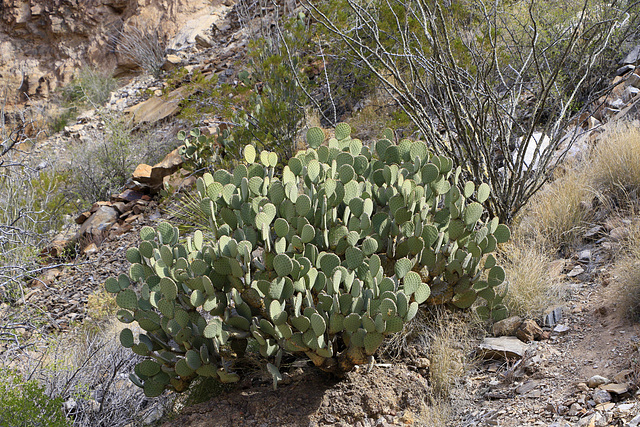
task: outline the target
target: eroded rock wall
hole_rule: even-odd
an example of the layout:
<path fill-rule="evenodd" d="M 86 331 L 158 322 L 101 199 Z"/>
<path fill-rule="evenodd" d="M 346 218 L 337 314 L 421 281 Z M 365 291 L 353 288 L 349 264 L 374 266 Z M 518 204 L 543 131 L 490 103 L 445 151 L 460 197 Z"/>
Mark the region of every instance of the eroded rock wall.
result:
<path fill-rule="evenodd" d="M 9 110 L 45 99 L 57 88 L 69 82 L 77 70 L 88 65 L 110 71 L 126 69 L 132 65 L 114 49 L 112 41 L 117 33 L 133 26 L 143 30 L 149 28 L 158 31 L 162 40 L 169 40 L 189 21 L 210 15 L 220 4 L 221 0 L 0 0 L 0 91 L 5 109 Z"/>

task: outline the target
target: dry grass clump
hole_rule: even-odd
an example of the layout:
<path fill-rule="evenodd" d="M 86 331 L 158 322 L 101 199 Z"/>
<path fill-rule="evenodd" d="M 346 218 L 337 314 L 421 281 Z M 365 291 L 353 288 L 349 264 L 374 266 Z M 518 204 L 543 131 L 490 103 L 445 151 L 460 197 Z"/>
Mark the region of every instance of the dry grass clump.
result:
<path fill-rule="evenodd" d="M 606 134 L 597 145 L 592 156 L 593 161 L 589 168 L 593 186 L 600 192 L 613 199 L 619 207 L 624 205 L 625 200 L 631 199 L 637 200 L 640 187 L 640 126 L 633 123 L 621 123 Z"/>
<path fill-rule="evenodd" d="M 526 237 L 527 241 L 535 242 L 550 251 L 556 250 L 563 246 L 572 246 L 576 244 L 592 213 L 588 208 L 588 202 L 592 199 L 594 194 L 587 175 L 580 166 L 577 165 L 566 170 L 563 175 L 548 184 L 531 199 L 528 206 L 520 217 L 513 233 Z"/>
<path fill-rule="evenodd" d="M 635 220 L 628 228 L 628 236 L 622 243 L 621 251 L 622 255 L 617 260 L 612 271 L 613 283 L 609 291 L 611 300 L 617 301 L 624 313 L 628 315 L 631 320 L 640 321 L 640 221 Z"/>
<path fill-rule="evenodd" d="M 526 244 L 522 241 L 516 241 L 503 248 L 505 256 L 503 265 L 505 269 L 507 280 L 504 302 L 508 309 L 510 315 L 516 315 L 526 318 L 538 318 L 547 308 L 556 304 L 560 298 L 560 287 L 558 273 L 551 270 L 551 259 L 547 251 L 537 245 Z"/>
<path fill-rule="evenodd" d="M 471 348 L 471 334 L 474 328 L 471 324 L 444 312 L 440 312 L 436 317 L 435 322 L 431 327 L 428 336 L 428 356 L 430 361 L 429 378 L 433 394 L 436 399 L 447 399 L 460 379 L 468 369 L 471 362 L 468 358 Z"/>

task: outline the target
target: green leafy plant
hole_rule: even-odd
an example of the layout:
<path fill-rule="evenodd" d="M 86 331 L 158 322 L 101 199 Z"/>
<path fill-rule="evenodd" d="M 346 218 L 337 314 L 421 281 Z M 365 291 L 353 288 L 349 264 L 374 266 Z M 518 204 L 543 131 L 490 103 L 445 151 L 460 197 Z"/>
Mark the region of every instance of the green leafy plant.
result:
<path fill-rule="evenodd" d="M 220 169 L 197 180 L 200 207 L 208 216 L 207 240 L 201 229 L 181 243 L 178 228 L 167 223 L 142 228 L 140 247 L 127 250 L 127 258 L 132 264 L 128 274 L 106 280 L 106 291 L 116 294 L 119 320 L 127 324 L 136 321 L 145 332 L 135 338 L 131 328 L 122 330 L 121 343 L 146 359 L 138 365 L 130 378 L 150 396 L 160 395 L 165 388 L 183 391 L 196 376 L 216 377 L 224 383 L 239 380 L 232 363 L 244 354 L 250 339 L 256 341 L 276 384 L 281 376 L 277 369 L 284 352 L 304 354 L 323 370 L 339 375 L 370 359 L 386 335 L 398 332 L 416 315 L 420 304 L 446 304 L 469 309 L 479 297 L 488 303 L 477 308 L 481 315 L 503 318 L 506 311 L 494 289 L 504 281 L 504 271 L 491 253 L 511 236 L 508 228 L 495 219 L 487 220 L 482 204 L 490 194 L 488 186 L 459 182 L 460 168 L 454 169 L 451 159 L 430 154 L 424 142 L 404 140 L 394 145 L 389 129 L 372 150 L 350 135 L 350 126 L 341 122 L 326 146 L 322 129 L 312 127 L 306 136 L 310 148 L 290 159 L 279 178 L 274 174 L 279 156 L 247 144 L 243 151 L 244 162 L 230 172 Z"/>
<path fill-rule="evenodd" d="M 62 410 L 63 398 L 52 398 L 46 395 L 42 387 L 34 380 L 24 381 L 19 374 L 11 370 L 3 369 L 0 373 L 0 415 L 0 425 L 15 426 L 36 426 L 65 427 L 73 425 L 66 419 Z"/>
<path fill-rule="evenodd" d="M 179 131 L 177 137 L 183 144 L 179 151 L 180 154 L 186 161 L 188 168 L 201 171 L 209 168 L 218 163 L 219 156 L 215 139 L 202 134 L 198 128 L 193 128 L 188 134 L 184 131 Z"/>

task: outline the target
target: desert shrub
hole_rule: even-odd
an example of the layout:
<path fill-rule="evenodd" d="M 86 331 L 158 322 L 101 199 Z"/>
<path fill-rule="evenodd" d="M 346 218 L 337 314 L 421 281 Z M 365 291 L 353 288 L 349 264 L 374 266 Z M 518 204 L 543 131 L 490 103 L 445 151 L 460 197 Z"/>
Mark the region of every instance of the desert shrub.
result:
<path fill-rule="evenodd" d="M 489 195 L 488 186 L 459 181 L 460 168 L 454 168 L 449 158 L 431 155 L 422 141 L 402 140 L 398 146 L 384 136 L 372 151 L 350 136 L 350 126 L 340 123 L 326 146 L 323 130 L 311 128 L 306 137 L 311 148 L 290 159 L 279 179 L 274 174 L 278 155 L 249 145 L 244 148 L 245 164 L 238 165 L 232 173 L 220 169 L 197 180 L 201 208 L 208 214 L 210 239 L 199 229 L 182 244 L 177 227 L 166 223 L 141 229 L 142 244 L 127 251 L 127 258 L 132 264 L 128 274 L 106 280 L 106 291 L 116 294 L 119 320 L 125 323 L 137 322 L 144 331 L 135 338 L 132 329 L 125 328 L 119 336 L 123 345 L 146 359 L 137 365 L 132 380 L 150 396 L 157 396 L 167 388 L 183 392 L 196 376 L 214 377 L 225 383 L 239 380 L 232 366 L 254 339 L 275 383 L 281 377 L 277 367 L 285 352 L 307 355 L 321 369 L 341 375 L 374 354 L 385 336 L 399 331 L 416 315 L 420 304 L 448 304 L 465 309 L 484 299 L 476 311 L 484 317 L 502 318 L 507 314 L 493 290 L 504 281 L 504 271 L 491 253 L 511 236 L 508 228 L 485 214 L 481 204 Z"/>
<path fill-rule="evenodd" d="M 158 162 L 178 144 L 170 135 L 174 132 L 174 129 L 153 131 L 134 127 L 134 123 L 130 119 L 111 112 L 100 112 L 104 125 L 103 129 L 94 132 L 84 145 L 79 145 L 72 148 L 72 158 L 69 170 L 70 177 L 70 189 L 84 204 L 91 204 L 98 200 L 107 200 L 112 194 L 121 190 L 139 163 L 154 164 Z"/>
<path fill-rule="evenodd" d="M 612 272 L 613 282 L 609 295 L 612 300 L 619 304 L 622 311 L 628 318 L 636 321 L 640 320 L 640 224 L 637 220 L 628 225 L 628 234 L 622 244 Z"/>
<path fill-rule="evenodd" d="M 117 31 L 110 42 L 112 49 L 121 54 L 128 60 L 139 67 L 145 72 L 157 78 L 160 76 L 165 57 L 165 47 L 157 31 L 150 28 L 142 29 L 133 26 L 128 28 L 123 28 Z"/>
<path fill-rule="evenodd" d="M 112 77 L 110 73 L 99 71 L 89 67 L 84 67 L 70 83 L 62 89 L 62 104 L 70 108 L 82 106 L 83 107 L 87 106 L 92 108 L 96 108 L 105 104 L 110 98 L 111 92 L 116 89 L 117 85 L 116 79 Z"/>
<path fill-rule="evenodd" d="M 0 126 L 0 134 L 3 138 L 3 148 L 0 153 L 0 300 L 11 301 L 22 296 L 22 286 L 24 282 L 38 275 L 42 267 L 37 256 L 40 249 L 64 224 L 64 215 L 73 211 L 73 205 L 64 191 L 66 187 L 66 173 L 57 171 L 55 165 L 43 163 L 35 167 L 33 156 L 14 147 L 20 145 L 27 146 L 33 142 L 19 132 L 5 133 L 5 128 Z"/>
<path fill-rule="evenodd" d="M 8 426 L 22 426 L 29 427 L 34 426 L 61 427 L 72 426 L 71 422 L 66 419 L 62 409 L 63 400 L 59 398 L 52 398 L 45 394 L 43 387 L 34 380 L 24 381 L 20 374 L 2 367 L 0 371 L 0 424 Z"/>
<path fill-rule="evenodd" d="M 25 370 L 37 381 L 48 396 L 56 396 L 56 401 L 67 402 L 66 414 L 74 426 L 97 426 L 101 425 L 120 426 L 139 422 L 144 419 L 145 413 L 155 405 L 168 406 L 167 400 L 151 400 L 145 397 L 141 390 L 131 384 L 127 376 L 134 365 L 140 362 L 140 358 L 123 348 L 118 341 L 118 330 L 112 323 L 104 322 L 97 328 L 80 327 L 62 337 L 51 339 L 46 349 L 35 359 L 29 359 L 25 365 Z"/>
<path fill-rule="evenodd" d="M 479 1 L 456 3 L 455 7 L 438 2 L 403 0 L 387 2 L 364 2 L 347 0 L 339 3 L 330 2 L 326 8 L 313 2 L 306 3 L 311 15 L 329 31 L 342 39 L 346 50 L 372 72 L 419 130 L 429 146 L 436 154 L 451 157 L 456 165 L 462 165 L 465 179 L 489 183 L 493 192 L 486 208 L 505 221 L 511 221 L 548 179 L 563 157 L 573 140 L 566 140 L 564 130 L 574 114 L 592 111 L 603 92 L 597 82 L 607 58 L 615 55 L 616 48 L 629 32 L 635 31 L 638 23 L 638 3 L 628 2 L 618 3 L 611 7 L 586 1 L 575 7 L 568 7 L 562 2 L 540 5 L 533 1 L 521 3 L 513 8 L 511 2 L 496 2 L 489 5 Z M 548 144 L 533 139 L 536 132 L 549 136 Z"/>

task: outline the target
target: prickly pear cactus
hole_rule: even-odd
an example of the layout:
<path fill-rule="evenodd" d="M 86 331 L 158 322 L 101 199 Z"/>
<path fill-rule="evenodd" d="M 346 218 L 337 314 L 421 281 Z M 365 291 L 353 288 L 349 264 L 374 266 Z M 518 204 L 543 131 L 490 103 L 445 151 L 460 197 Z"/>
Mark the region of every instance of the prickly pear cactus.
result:
<path fill-rule="evenodd" d="M 304 353 L 320 368 L 340 375 L 372 356 L 387 334 L 399 332 L 416 314 L 420 304 L 450 304 L 468 309 L 480 296 L 488 303 L 477 308 L 482 315 L 503 316 L 505 309 L 494 289 L 504 280 L 504 272 L 491 254 L 498 244 L 509 240 L 509 229 L 494 219 L 486 221 L 482 204 L 488 198 L 488 186 L 459 182 L 460 168 L 454 169 L 450 159 L 432 156 L 423 142 L 404 140 L 397 144 L 386 138 L 376 142 L 372 149 L 351 138 L 349 125 L 339 123 L 332 138 L 324 145 L 324 133 L 316 128 L 309 131 L 310 148 L 290 159 L 279 178 L 274 174 L 278 159 L 275 153 L 257 152 L 252 145 L 244 149 L 245 162 L 230 172 L 221 169 L 196 181 L 201 209 L 209 215 L 210 230 L 198 231 L 181 243 L 176 228 L 166 223 L 141 230 L 142 244 L 127 251 L 127 259 L 132 263 L 129 274 L 107 280 L 107 291 L 117 294 L 118 318 L 125 323 L 137 322 L 144 331 L 135 339 L 130 329 L 123 330 L 121 344 L 148 358 L 137 366 L 131 379 L 153 397 L 167 388 L 182 391 L 196 375 L 215 376 L 221 381 L 237 381 L 238 376 L 230 371 L 234 359 L 243 354 L 249 340 L 255 340 L 276 381 L 282 352 Z"/>
<path fill-rule="evenodd" d="M 211 166 L 218 160 L 218 156 L 217 147 L 213 139 L 202 134 L 198 128 L 194 128 L 188 133 L 180 131 L 177 136 L 178 140 L 184 144 L 179 148 L 179 153 L 186 161 L 185 165 L 195 170 L 201 170 Z"/>

